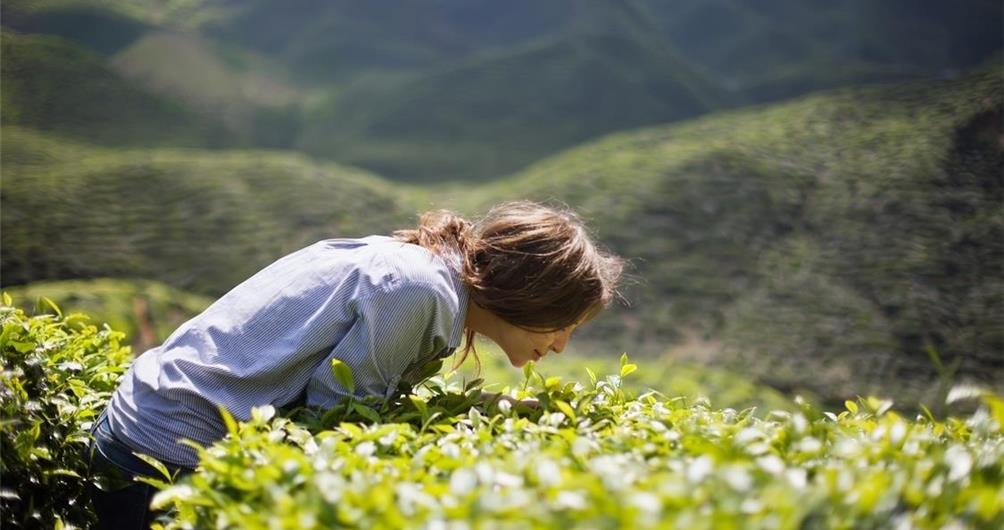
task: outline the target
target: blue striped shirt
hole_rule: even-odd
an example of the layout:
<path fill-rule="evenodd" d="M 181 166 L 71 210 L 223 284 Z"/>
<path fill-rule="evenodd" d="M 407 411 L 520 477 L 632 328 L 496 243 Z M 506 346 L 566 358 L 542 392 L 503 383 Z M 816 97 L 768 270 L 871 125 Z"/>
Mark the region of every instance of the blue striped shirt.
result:
<path fill-rule="evenodd" d="M 123 378 L 108 407 L 110 426 L 115 436 L 134 449 L 170 463 L 193 467 L 198 463 L 195 451 L 176 442 L 183 437 L 207 445 L 223 437 L 226 431 L 217 407 L 224 406 L 236 419 L 249 419 L 252 406 L 289 404 L 305 393 L 307 405 L 328 407 L 349 395 L 332 375 L 330 360 L 341 359 L 353 372 L 356 395 L 388 398 L 402 379 L 409 381 L 426 362 L 450 355 L 460 344 L 469 296 L 456 269 L 458 265 L 415 245 L 405 244 L 383 235 L 363 238 L 325 240 L 281 258 L 225 294 L 202 313 L 180 326 L 162 345 L 139 355 Z"/>

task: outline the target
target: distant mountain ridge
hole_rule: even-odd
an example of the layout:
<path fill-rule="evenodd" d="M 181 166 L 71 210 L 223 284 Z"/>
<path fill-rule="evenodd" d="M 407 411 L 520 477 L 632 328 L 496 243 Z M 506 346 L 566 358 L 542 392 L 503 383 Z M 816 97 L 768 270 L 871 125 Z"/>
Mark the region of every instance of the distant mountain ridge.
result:
<path fill-rule="evenodd" d="M 884 81 L 954 76 L 1000 53 L 1002 5 L 991 0 L 961 3 L 855 0 L 838 4 L 821 1 L 773 0 L 752 5 L 734 0 L 582 0 L 578 1 L 404 0 L 301 0 L 297 2 L 212 0 L 10 0 L 1 5 L 3 26 L 18 32 L 57 35 L 96 51 L 108 60 L 104 66 L 148 92 L 170 99 L 226 129 L 227 145 L 298 149 L 317 157 L 353 164 L 405 181 L 483 181 L 500 177 L 584 140 L 619 130 L 677 120 L 747 104 L 778 100 L 825 88 Z M 246 86 L 259 96 L 192 101 L 214 88 Z M 139 45 L 155 33 L 175 35 L 173 43 Z M 139 131 L 129 136 L 156 146 L 156 134 Z M 79 105 L 101 107 L 81 96 Z M 159 129 L 157 119 L 146 126 Z"/>

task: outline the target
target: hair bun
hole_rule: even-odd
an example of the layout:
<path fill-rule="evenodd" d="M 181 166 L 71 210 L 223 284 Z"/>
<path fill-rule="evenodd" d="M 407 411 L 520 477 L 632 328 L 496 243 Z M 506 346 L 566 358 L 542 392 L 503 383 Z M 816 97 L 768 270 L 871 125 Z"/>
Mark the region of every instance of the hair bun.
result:
<path fill-rule="evenodd" d="M 393 237 L 404 242 L 419 245 L 440 256 L 451 253 L 467 254 L 472 223 L 451 211 L 442 209 L 427 212 L 421 215 L 418 226 L 414 229 L 400 230 L 394 232 Z"/>

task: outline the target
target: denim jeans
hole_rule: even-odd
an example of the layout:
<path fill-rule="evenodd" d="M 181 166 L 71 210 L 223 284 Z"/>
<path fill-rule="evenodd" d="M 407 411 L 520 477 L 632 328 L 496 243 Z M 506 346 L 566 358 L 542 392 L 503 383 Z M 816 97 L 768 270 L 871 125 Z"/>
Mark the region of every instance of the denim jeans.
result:
<path fill-rule="evenodd" d="M 148 529 L 152 523 L 156 513 L 150 509 L 150 503 L 157 490 L 153 486 L 133 480 L 138 476 L 146 476 L 163 480 L 164 478 L 157 470 L 133 454 L 133 450 L 115 437 L 110 428 L 106 413 L 103 412 L 92 429 L 93 440 L 91 448 L 91 468 L 92 474 L 100 485 L 96 486 L 92 485 L 94 505 L 98 521 L 97 529 Z M 164 463 L 171 473 L 190 473 L 191 469 Z"/>

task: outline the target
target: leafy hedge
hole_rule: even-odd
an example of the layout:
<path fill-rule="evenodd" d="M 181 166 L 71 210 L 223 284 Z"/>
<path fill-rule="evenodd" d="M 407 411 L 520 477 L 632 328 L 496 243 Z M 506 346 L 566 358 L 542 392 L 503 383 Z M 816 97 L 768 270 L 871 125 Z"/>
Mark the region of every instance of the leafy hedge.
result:
<path fill-rule="evenodd" d="M 1004 524 L 1004 399 L 974 387 L 956 388 L 951 399 L 979 399 L 981 406 L 967 418 L 901 417 L 887 400 L 863 397 L 838 414 L 822 411 L 799 399 L 794 411 L 777 410 L 758 416 L 753 409 L 712 409 L 707 400 L 670 397 L 653 391 L 634 397 L 622 384 L 638 368 L 622 356 L 618 374 L 599 378 L 588 368 L 588 385 L 544 376 L 528 365 L 519 387 L 502 389 L 508 399 L 486 399 L 479 379 L 462 384 L 449 374 L 432 376 L 417 388 L 405 387 L 388 403 L 354 399 L 328 410 L 259 408 L 248 422 L 236 422 L 225 413 L 230 436 L 208 448 L 202 448 L 199 470 L 173 483 L 168 476 L 148 481 L 163 488 L 153 503 L 165 511 L 158 524 L 162 528 L 603 528 L 1001 528 Z M 84 486 L 86 429 L 127 364 L 128 349 L 119 346 L 120 334 L 82 324 L 79 317 L 55 315 L 27 317 L 6 298 L 0 312 L 2 335 L 4 523 L 14 527 L 86 524 L 92 521 Z M 352 375 L 339 363 L 331 368 L 345 387 L 352 388 Z"/>
<path fill-rule="evenodd" d="M 87 317 L 77 314 L 65 316 L 52 304 L 55 313 L 29 317 L 20 309 L 15 309 L 6 292 L 0 310 L 0 408 L 2 415 L 0 426 L 0 474 L 2 478 L 0 502 L 3 512 L 3 526 L 14 528 L 50 528 L 58 524 L 85 525 L 94 520 L 84 482 L 88 469 L 86 450 L 90 437 L 88 431 L 131 360 L 130 348 L 120 345 L 125 336 L 106 327 L 100 329 L 87 323 Z"/>
<path fill-rule="evenodd" d="M 87 314 L 96 322 L 108 323 L 112 328 L 125 334 L 137 354 L 159 344 L 183 323 L 209 306 L 214 299 L 178 289 L 164 283 L 150 280 L 107 278 L 93 278 L 76 280 L 44 281 L 11 287 L 5 290 L 15 299 L 28 302 L 44 298 L 54 301 L 64 312 L 81 312 Z M 33 308 L 36 312 L 46 312 L 45 302 L 40 302 Z"/>
<path fill-rule="evenodd" d="M 437 377 L 429 380 L 416 396 L 405 396 L 379 409 L 348 403 L 324 413 L 295 411 L 295 421 L 262 407 L 248 423 L 230 423 L 230 437 L 201 452 L 201 471 L 160 492 L 153 504 L 174 510 L 165 528 L 492 528 L 998 528 L 1004 523 L 1004 448 L 1001 427 L 1004 422 L 1004 400 L 984 393 L 985 408 L 968 419 L 910 421 L 890 410 L 891 402 L 870 398 L 846 404 L 848 410 L 835 415 L 804 404 L 798 413 L 777 411 L 760 420 L 751 410 L 714 410 L 705 402 L 690 403 L 653 393 L 634 398 L 622 391 L 620 375 L 592 381 L 588 386 L 541 376 L 529 368 L 526 384 L 512 395 L 540 400 L 537 408 L 503 402 L 479 408 L 480 388 Z M 635 369 L 622 357 L 621 376 Z"/>

